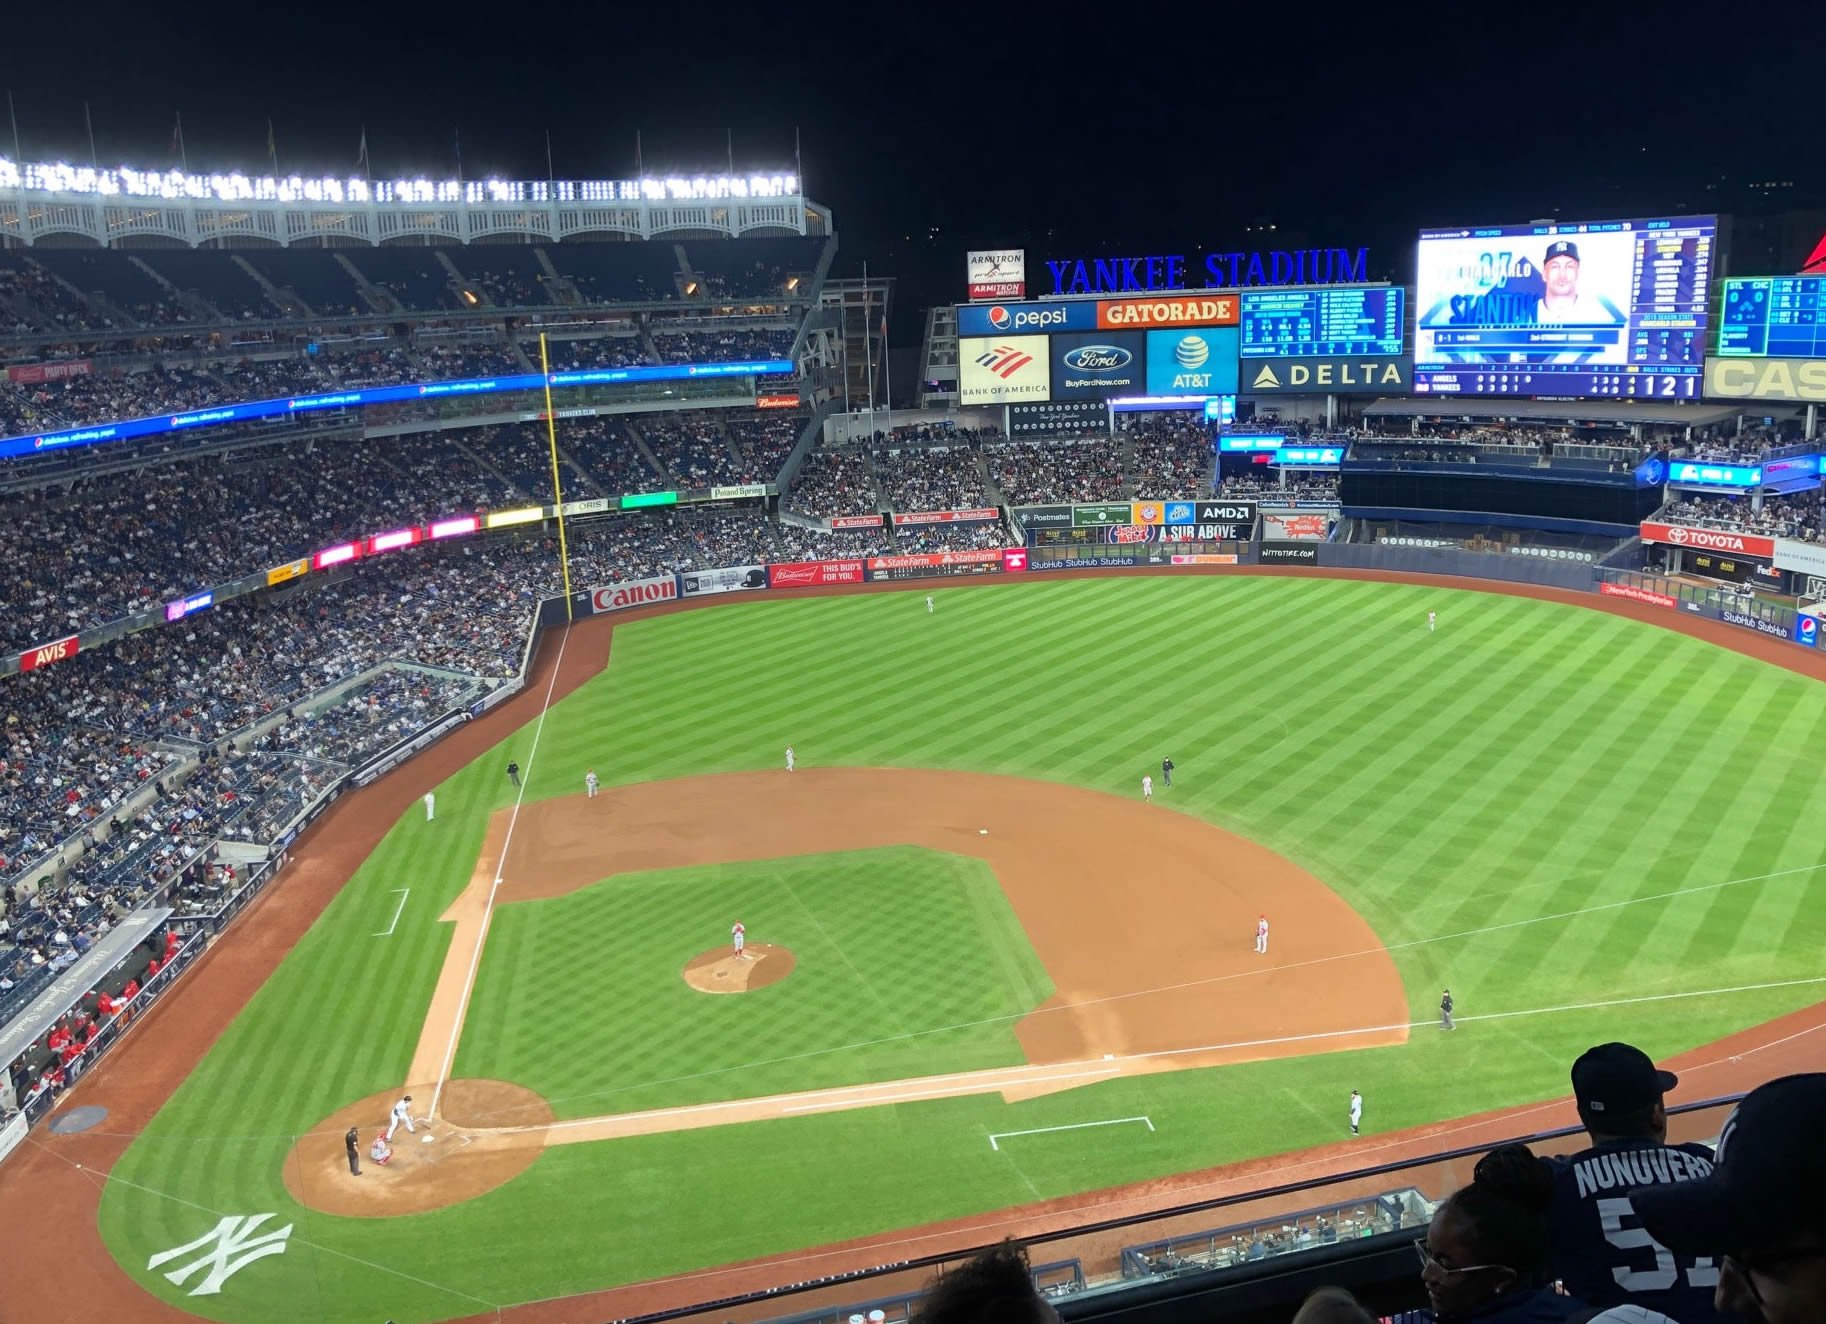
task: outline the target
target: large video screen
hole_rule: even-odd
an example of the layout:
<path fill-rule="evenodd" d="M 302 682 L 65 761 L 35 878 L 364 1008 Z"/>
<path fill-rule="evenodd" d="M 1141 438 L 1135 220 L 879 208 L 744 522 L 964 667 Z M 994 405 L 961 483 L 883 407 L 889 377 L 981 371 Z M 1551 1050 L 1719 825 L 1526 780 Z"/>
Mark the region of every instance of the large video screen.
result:
<path fill-rule="evenodd" d="M 1725 357 L 1826 358 L 1826 275 L 1789 276 L 1725 280 L 1717 353 Z"/>
<path fill-rule="evenodd" d="M 1399 287 L 1344 287 L 1241 292 L 1241 354 L 1243 358 L 1322 358 L 1367 356 L 1398 357 L 1403 351 L 1404 321 L 1404 290 Z"/>
<path fill-rule="evenodd" d="M 1700 396 L 1707 334 L 1707 299 L 1717 218 L 1705 216 L 1568 224 L 1535 224 L 1422 231 L 1417 259 L 1414 393 L 1421 395 L 1566 396 L 1602 398 L 1696 399 Z"/>

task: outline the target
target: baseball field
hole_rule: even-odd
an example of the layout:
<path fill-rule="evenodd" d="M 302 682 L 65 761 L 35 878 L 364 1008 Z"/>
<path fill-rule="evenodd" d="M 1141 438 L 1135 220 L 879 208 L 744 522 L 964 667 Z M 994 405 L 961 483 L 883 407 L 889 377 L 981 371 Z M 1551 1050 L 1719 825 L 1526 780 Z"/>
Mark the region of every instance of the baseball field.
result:
<path fill-rule="evenodd" d="M 102 1240 L 131 1279 L 183 1312 L 224 1320 L 425 1321 L 461 1317 L 1346 1139 L 1348 1091 L 1363 1092 L 1365 1137 L 1565 1094 L 1567 1064 L 1588 1044 L 1623 1037 L 1666 1057 L 1821 1001 L 1826 930 L 1826 685 L 1713 643 L 1588 606 L 1419 584 L 1254 575 L 994 583 L 913 591 L 741 601 L 617 622 L 604 667 L 437 783 L 435 822 L 412 799 L 328 905 L 202 1056 L 96 1185 Z M 365 1162 L 367 1141 L 405 1091 L 417 1120 L 384 1169 Z M 364 1174 L 348 1174 L 342 1134 L 361 1128 Z M 292 868 L 335 845 L 339 808 Z M 1438 1029 L 1436 1006 L 1448 986 L 1459 1009 L 1455 1032 Z M 130 1060 L 156 1072 L 157 1018 Z M 78 1100 L 108 1106 L 115 1069 Z M 738 920 L 751 947 L 741 962 L 727 948 Z M 1272 924 L 1268 953 L 1253 950 L 1260 914 Z M 392 777 L 423 778 L 438 751 Z"/>

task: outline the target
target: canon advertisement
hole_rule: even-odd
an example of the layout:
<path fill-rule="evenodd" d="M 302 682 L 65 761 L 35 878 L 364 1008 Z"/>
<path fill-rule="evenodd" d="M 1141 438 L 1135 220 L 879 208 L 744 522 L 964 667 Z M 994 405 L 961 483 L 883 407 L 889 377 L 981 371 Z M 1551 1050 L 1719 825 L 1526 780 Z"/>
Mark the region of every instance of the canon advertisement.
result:
<path fill-rule="evenodd" d="M 677 599 L 679 595 L 677 579 L 671 575 L 628 581 L 589 590 L 592 611 L 597 615 Z"/>

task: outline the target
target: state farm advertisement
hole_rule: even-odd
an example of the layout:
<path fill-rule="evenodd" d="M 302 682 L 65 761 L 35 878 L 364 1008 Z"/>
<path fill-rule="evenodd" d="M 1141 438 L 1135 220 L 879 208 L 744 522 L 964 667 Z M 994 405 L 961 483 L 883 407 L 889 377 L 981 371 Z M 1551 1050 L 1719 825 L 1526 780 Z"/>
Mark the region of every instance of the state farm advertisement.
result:
<path fill-rule="evenodd" d="M 882 527 L 884 520 L 881 514 L 868 515 L 840 516 L 831 518 L 828 523 L 830 529 L 837 530 L 876 528 Z"/>
<path fill-rule="evenodd" d="M 1645 520 L 1640 529 L 1641 541 L 1715 552 L 1723 552 L 1771 562 L 1775 556 L 1776 540 L 1769 537 L 1723 530 L 1697 528 Z"/>
<path fill-rule="evenodd" d="M 976 508 L 974 509 L 897 513 L 893 516 L 895 526 L 923 525 L 961 522 L 984 522 L 999 519 L 998 508 Z"/>
<path fill-rule="evenodd" d="M 913 554 L 870 558 L 868 568 L 872 579 L 904 579 L 943 576 L 991 574 L 1004 572 L 1004 551 L 1001 547 L 930 554 Z"/>
<path fill-rule="evenodd" d="M 1025 297 L 1025 258 L 1023 249 L 970 251 L 967 255 L 967 287 L 969 300 L 1017 300 Z"/>
<path fill-rule="evenodd" d="M 677 599 L 679 595 L 677 577 L 669 575 L 626 582 L 590 589 L 592 608 L 595 615 Z"/>
<path fill-rule="evenodd" d="M 1668 608 L 1674 608 L 1679 604 L 1674 597 L 1630 585 L 1603 581 L 1598 588 L 1601 596 L 1611 596 Z"/>
<path fill-rule="evenodd" d="M 771 564 L 767 567 L 769 588 L 777 588 L 861 583 L 865 581 L 865 564 L 860 559 Z"/>

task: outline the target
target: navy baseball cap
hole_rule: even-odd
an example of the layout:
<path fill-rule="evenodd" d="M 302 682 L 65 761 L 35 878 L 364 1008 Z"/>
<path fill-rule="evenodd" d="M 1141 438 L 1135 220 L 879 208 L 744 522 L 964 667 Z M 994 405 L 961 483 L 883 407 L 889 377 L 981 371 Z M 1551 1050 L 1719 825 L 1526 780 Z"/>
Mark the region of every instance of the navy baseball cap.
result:
<path fill-rule="evenodd" d="M 1575 242 L 1568 240 L 1558 240 L 1548 246 L 1543 259 L 1544 263 L 1558 257 L 1568 257 L 1577 262 L 1581 261 L 1579 251 Z"/>
<path fill-rule="evenodd" d="M 1634 1190 L 1629 1197 L 1645 1229 L 1660 1244 L 1678 1253 L 1706 1254 L 1741 1253 L 1794 1240 L 1795 1234 L 1826 1230 L 1826 1208 L 1818 1197 L 1826 1185 L 1826 1072 L 1783 1077 L 1750 1091 L 1727 1119 L 1718 1144 L 1714 1171 L 1701 1179 Z"/>
<path fill-rule="evenodd" d="M 1599 1120 L 1637 1112 L 1652 1106 L 1677 1085 L 1679 1079 L 1674 1073 L 1658 1069 L 1641 1049 L 1619 1042 L 1611 1042 L 1591 1047 L 1576 1060 L 1571 1070 L 1571 1081 L 1579 1112 Z"/>

